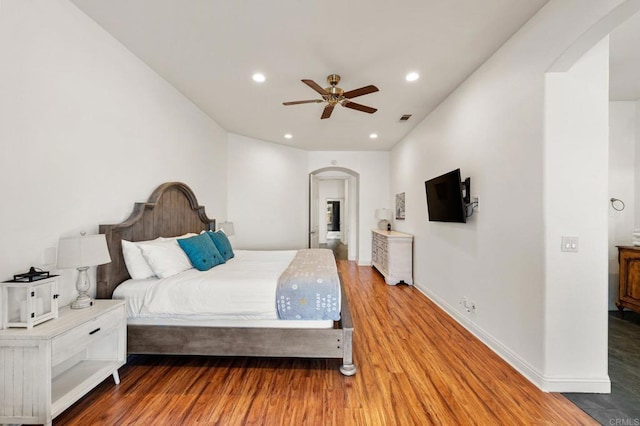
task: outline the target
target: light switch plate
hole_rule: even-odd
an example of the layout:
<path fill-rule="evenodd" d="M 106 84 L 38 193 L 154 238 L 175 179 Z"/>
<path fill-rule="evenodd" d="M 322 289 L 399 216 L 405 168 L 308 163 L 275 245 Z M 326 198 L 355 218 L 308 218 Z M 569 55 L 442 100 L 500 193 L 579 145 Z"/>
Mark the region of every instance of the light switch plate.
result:
<path fill-rule="evenodd" d="M 566 252 L 578 252 L 579 250 L 579 241 L 578 237 L 568 236 L 562 236 L 561 239 L 561 251 Z"/>

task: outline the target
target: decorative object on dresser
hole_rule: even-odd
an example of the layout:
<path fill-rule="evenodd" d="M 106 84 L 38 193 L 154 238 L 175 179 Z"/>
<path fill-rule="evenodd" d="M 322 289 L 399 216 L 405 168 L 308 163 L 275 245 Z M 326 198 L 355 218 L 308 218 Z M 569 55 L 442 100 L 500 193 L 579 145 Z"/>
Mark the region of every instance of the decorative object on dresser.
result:
<path fill-rule="evenodd" d="M 393 217 L 393 213 L 390 209 L 386 209 L 376 209 L 375 213 L 376 219 L 379 219 L 378 225 L 378 229 L 383 230 L 390 230 L 390 221 Z"/>
<path fill-rule="evenodd" d="M 384 276 L 386 284 L 393 285 L 401 283 L 412 285 L 412 254 L 413 236 L 411 235 L 393 231 L 372 230 L 372 265 Z"/>
<path fill-rule="evenodd" d="M 619 310 L 621 317 L 623 314 L 623 309 L 627 308 L 640 314 L 640 247 L 634 246 L 617 246 L 618 250 L 619 272 L 619 290 L 616 305 Z"/>
<path fill-rule="evenodd" d="M 40 424 L 51 425 L 54 418 L 86 394 L 110 375 L 119 383 L 118 368 L 125 364 L 126 348 L 126 318 L 124 301 L 110 300 L 97 300 L 91 308 L 82 310 L 71 309 L 67 306 L 60 309 L 58 318 L 31 329 L 11 329 L 0 331 L 0 424 Z"/>
<path fill-rule="evenodd" d="M 57 275 L 49 275 L 49 273 L 38 273 L 38 279 L 31 273 L 15 275 L 14 280 L 2 282 L 2 323 L 4 329 L 18 327 L 30 329 L 34 326 L 51 319 L 58 317 L 58 294 Z"/>
<path fill-rule="evenodd" d="M 76 300 L 71 304 L 71 308 L 76 309 L 86 308 L 92 305 L 92 300 L 88 294 L 90 287 L 90 280 L 87 271 L 90 267 L 105 264 L 111 262 L 111 258 L 107 246 L 105 236 L 101 234 L 86 236 L 84 231 L 79 237 L 74 237 L 62 238 L 59 240 L 58 253 L 58 268 L 77 268 L 78 274 L 76 284 L 76 288 L 79 294 Z"/>

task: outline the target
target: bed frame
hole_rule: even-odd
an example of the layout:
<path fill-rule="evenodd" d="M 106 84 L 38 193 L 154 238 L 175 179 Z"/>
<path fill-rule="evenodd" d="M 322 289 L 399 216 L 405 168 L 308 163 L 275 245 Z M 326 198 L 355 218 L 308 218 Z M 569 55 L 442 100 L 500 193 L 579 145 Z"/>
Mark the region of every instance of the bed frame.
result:
<path fill-rule="evenodd" d="M 341 320 L 334 322 L 334 329 L 253 328 L 229 327 L 138 325 L 127 325 L 127 351 L 131 354 L 160 354 L 183 355 L 281 357 L 308 358 L 342 358 L 341 373 L 347 376 L 355 375 L 356 369 L 352 358 L 353 324 L 347 299 L 341 279 L 342 295 Z M 182 235 L 189 232 L 215 229 L 215 221 L 207 217 L 204 207 L 198 205 L 195 195 L 186 184 L 178 182 L 170 182 L 161 185 L 153 192 L 147 203 L 135 203 L 132 215 L 122 223 L 113 225 L 100 225 L 99 232 L 105 234 L 112 262 L 97 267 L 97 299 L 111 299 L 114 290 L 120 283 L 130 278 L 122 254 L 121 240 L 138 241 Z"/>

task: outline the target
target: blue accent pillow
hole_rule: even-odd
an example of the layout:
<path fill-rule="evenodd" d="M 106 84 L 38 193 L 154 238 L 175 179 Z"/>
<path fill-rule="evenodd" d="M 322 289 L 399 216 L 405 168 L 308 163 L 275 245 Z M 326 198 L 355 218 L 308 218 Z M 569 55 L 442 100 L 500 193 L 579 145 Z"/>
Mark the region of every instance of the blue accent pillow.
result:
<path fill-rule="evenodd" d="M 225 262 L 230 259 L 234 257 L 234 255 L 231 244 L 228 238 L 224 232 L 220 231 L 213 232 L 209 231 L 207 233 L 224 259 Z"/>
<path fill-rule="evenodd" d="M 212 240 L 204 234 L 199 235 L 183 239 L 177 239 L 178 243 L 189 259 L 192 265 L 197 269 L 201 271 L 205 271 L 210 269 L 217 265 L 225 263 L 225 260 L 216 247 Z"/>

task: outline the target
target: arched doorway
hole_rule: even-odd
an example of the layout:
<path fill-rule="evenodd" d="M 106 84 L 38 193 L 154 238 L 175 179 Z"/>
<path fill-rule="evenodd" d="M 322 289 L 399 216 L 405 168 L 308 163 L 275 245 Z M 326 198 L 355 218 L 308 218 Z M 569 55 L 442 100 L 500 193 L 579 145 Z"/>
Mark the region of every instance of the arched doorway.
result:
<path fill-rule="evenodd" d="M 326 237 L 329 232 L 333 232 L 347 248 L 347 256 L 348 260 L 358 261 L 359 245 L 359 173 L 347 168 L 334 166 L 317 169 L 309 173 L 309 247 L 318 247 L 322 244 L 326 244 Z M 336 200 L 340 204 L 340 230 L 338 234 L 334 231 L 329 231 L 327 226 L 329 217 L 335 226 L 336 220 L 327 210 L 329 205 L 334 206 Z M 341 187 L 343 191 L 336 193 L 322 190 L 323 185 L 332 182 L 334 187 Z"/>

